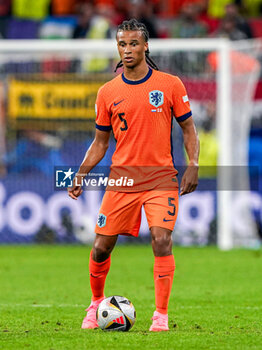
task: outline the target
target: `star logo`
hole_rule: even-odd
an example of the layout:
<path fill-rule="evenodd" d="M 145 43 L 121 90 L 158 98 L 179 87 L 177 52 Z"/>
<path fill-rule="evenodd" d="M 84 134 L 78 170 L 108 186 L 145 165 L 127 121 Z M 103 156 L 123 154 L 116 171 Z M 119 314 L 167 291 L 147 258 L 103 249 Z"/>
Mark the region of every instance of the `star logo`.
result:
<path fill-rule="evenodd" d="M 64 171 L 65 176 L 64 177 L 62 181 L 65 181 L 67 178 L 71 180 L 71 177 L 74 173 L 74 171 L 71 171 L 71 167 L 68 171 Z"/>

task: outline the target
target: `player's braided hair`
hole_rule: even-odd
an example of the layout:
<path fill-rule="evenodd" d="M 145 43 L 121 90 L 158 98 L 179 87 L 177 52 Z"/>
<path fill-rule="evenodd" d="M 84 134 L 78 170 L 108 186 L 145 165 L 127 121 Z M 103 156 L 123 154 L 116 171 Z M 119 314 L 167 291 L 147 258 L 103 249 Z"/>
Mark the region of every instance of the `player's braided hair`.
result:
<path fill-rule="evenodd" d="M 141 31 L 144 38 L 145 42 L 148 42 L 149 36 L 148 30 L 144 24 L 139 22 L 135 19 L 130 19 L 132 20 L 127 20 L 122 22 L 118 27 L 117 29 L 117 33 L 120 31 Z M 155 63 L 149 56 L 150 52 L 148 48 L 145 53 L 146 61 L 148 65 L 152 68 L 156 70 L 159 70 L 158 66 Z M 114 72 L 116 72 L 118 68 L 123 67 L 123 63 L 121 59 L 116 66 Z"/>

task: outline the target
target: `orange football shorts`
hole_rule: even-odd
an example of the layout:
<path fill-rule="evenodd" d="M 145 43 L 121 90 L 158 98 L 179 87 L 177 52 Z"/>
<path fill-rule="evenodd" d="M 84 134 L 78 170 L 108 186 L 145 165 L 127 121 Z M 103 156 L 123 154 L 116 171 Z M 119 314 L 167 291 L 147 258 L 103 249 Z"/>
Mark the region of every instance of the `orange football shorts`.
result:
<path fill-rule="evenodd" d="M 155 190 L 139 192 L 124 192 L 106 191 L 102 201 L 95 229 L 96 233 L 104 235 L 114 235 L 118 234 L 138 236 L 141 220 L 141 210 L 143 205 L 145 212 L 149 227 L 156 226 L 166 228 L 173 231 L 177 217 L 178 211 L 178 190 L 167 191 Z"/>

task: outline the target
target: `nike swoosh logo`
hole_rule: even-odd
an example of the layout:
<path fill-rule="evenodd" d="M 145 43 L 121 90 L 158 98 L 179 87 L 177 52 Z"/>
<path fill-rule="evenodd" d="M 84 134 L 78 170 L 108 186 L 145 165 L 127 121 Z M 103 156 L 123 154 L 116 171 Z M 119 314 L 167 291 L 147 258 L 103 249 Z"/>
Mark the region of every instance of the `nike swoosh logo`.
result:
<path fill-rule="evenodd" d="M 169 276 L 168 274 L 166 275 L 160 275 L 157 277 L 161 278 Z"/>
<path fill-rule="evenodd" d="M 164 218 L 163 221 L 166 222 L 173 221 L 173 219 L 169 219 L 171 220 Z"/>
<path fill-rule="evenodd" d="M 114 101 L 114 106 L 116 106 L 125 100 L 123 98 L 122 100 L 116 103 Z"/>

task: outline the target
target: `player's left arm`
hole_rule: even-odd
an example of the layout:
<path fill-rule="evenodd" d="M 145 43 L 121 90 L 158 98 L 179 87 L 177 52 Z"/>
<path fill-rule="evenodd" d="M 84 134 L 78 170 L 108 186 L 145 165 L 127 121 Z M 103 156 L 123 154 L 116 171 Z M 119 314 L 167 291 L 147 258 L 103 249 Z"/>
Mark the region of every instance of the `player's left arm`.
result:
<path fill-rule="evenodd" d="M 198 182 L 198 171 L 199 145 L 199 141 L 197 133 L 194 122 L 192 117 L 190 117 L 185 120 L 178 123 L 182 129 L 184 139 L 184 143 L 185 147 L 188 157 L 189 161 L 188 166 L 182 178 L 180 189 L 180 195 L 184 195 L 193 192 L 197 188 Z"/>

